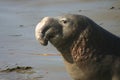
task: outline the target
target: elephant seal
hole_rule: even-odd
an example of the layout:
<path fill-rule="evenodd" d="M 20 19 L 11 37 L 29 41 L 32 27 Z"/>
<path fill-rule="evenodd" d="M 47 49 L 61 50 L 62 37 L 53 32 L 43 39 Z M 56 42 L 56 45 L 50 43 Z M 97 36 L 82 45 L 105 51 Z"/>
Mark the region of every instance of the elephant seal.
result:
<path fill-rule="evenodd" d="M 87 17 L 82 15 L 70 14 L 65 14 L 67 15 L 59 16 L 54 18 L 50 17 L 46 17 L 42 19 L 40 23 L 36 26 L 35 33 L 36 38 L 41 44 L 46 46 L 48 43 L 48 41 L 56 47 L 58 51 L 60 51 L 63 57 L 66 68 L 68 72 L 74 80 L 120 80 L 120 38 L 116 36 L 104 29 L 98 25 L 93 21 Z"/>

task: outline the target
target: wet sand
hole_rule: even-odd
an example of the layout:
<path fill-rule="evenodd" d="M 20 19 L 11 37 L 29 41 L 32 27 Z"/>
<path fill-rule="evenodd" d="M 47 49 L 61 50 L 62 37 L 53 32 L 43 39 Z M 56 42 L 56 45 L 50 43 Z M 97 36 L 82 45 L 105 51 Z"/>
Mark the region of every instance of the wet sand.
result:
<path fill-rule="evenodd" d="M 0 0 L 0 70 L 4 70 L 9 68 L 13 68 L 17 66 L 30 66 L 34 69 L 32 69 L 33 73 L 19 73 L 14 71 L 12 72 L 0 72 L 0 80 L 72 80 L 65 70 L 64 64 L 62 60 L 62 57 L 60 56 L 58 51 L 50 44 L 46 47 L 40 45 L 35 39 L 34 34 L 34 30 L 37 23 L 45 16 L 55 16 L 67 13 L 72 13 L 84 15 L 89 17 L 104 28 L 116 35 L 120 37 L 120 0 L 69 0 Z"/>

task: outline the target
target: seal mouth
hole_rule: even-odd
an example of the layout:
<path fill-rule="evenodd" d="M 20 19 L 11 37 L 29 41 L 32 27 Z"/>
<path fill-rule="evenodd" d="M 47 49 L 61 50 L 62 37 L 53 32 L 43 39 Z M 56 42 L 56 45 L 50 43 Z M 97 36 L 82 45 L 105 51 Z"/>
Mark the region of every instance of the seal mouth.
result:
<path fill-rule="evenodd" d="M 48 45 L 48 40 L 40 40 L 40 43 L 45 46 Z"/>
<path fill-rule="evenodd" d="M 43 44 L 45 47 L 48 43 L 48 41 L 44 36 L 44 34 L 40 33 L 40 38 L 39 36 L 38 40 L 42 46 Z"/>

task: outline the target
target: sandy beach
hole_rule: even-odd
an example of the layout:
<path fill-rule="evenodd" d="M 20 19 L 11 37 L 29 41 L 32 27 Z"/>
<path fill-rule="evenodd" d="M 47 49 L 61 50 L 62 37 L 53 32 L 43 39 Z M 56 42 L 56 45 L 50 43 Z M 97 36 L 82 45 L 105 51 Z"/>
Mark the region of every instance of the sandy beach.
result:
<path fill-rule="evenodd" d="M 50 44 L 46 47 L 45 47 L 39 44 L 36 40 L 34 35 L 34 31 L 35 27 L 37 24 L 43 17 L 48 16 L 57 16 L 68 13 L 75 14 L 79 14 L 84 15 L 90 18 L 94 21 L 99 25 L 116 35 L 120 37 L 120 0 L 0 0 L 0 75 L 0 80 L 72 80 L 70 76 L 66 72 L 62 58 L 59 54 L 61 54 Z M 19 72 L 14 70 L 7 72 L 1 72 L 2 71 L 7 69 L 9 70 L 19 66 L 28 66 L 32 67 L 31 71 L 27 70 L 30 72 L 23 72 L 25 71 Z"/>

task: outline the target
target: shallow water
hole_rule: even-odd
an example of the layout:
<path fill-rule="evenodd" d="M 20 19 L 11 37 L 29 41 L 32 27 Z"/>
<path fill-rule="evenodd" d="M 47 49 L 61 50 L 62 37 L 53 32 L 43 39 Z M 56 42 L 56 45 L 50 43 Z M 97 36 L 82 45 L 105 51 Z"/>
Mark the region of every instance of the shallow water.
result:
<path fill-rule="evenodd" d="M 96 23 L 101 24 L 104 28 L 117 35 L 120 36 L 120 13 L 119 0 L 73 0 L 24 0 L 0 0 L 0 69 L 4 69 L 6 66 L 11 67 L 18 65 L 24 65 L 31 66 L 35 68 L 36 73 L 31 75 L 27 75 L 12 73 L 0 73 L 0 80 L 17 80 L 15 79 L 24 80 L 35 80 L 70 80 L 69 76 L 65 70 L 63 62 L 61 57 L 59 56 L 40 56 L 35 54 L 43 54 L 47 53 L 58 54 L 59 52 L 50 44 L 46 47 L 40 45 L 35 39 L 34 34 L 34 30 L 37 23 L 45 16 L 53 16 L 60 15 L 66 13 L 72 13 L 81 14 L 89 17 L 95 21 Z M 44 77 L 39 79 L 40 78 L 35 78 L 40 76 L 44 74 Z M 111 10 L 109 9 L 113 6 L 115 6 L 115 9 Z M 12 77 L 10 76 L 13 75 Z"/>

